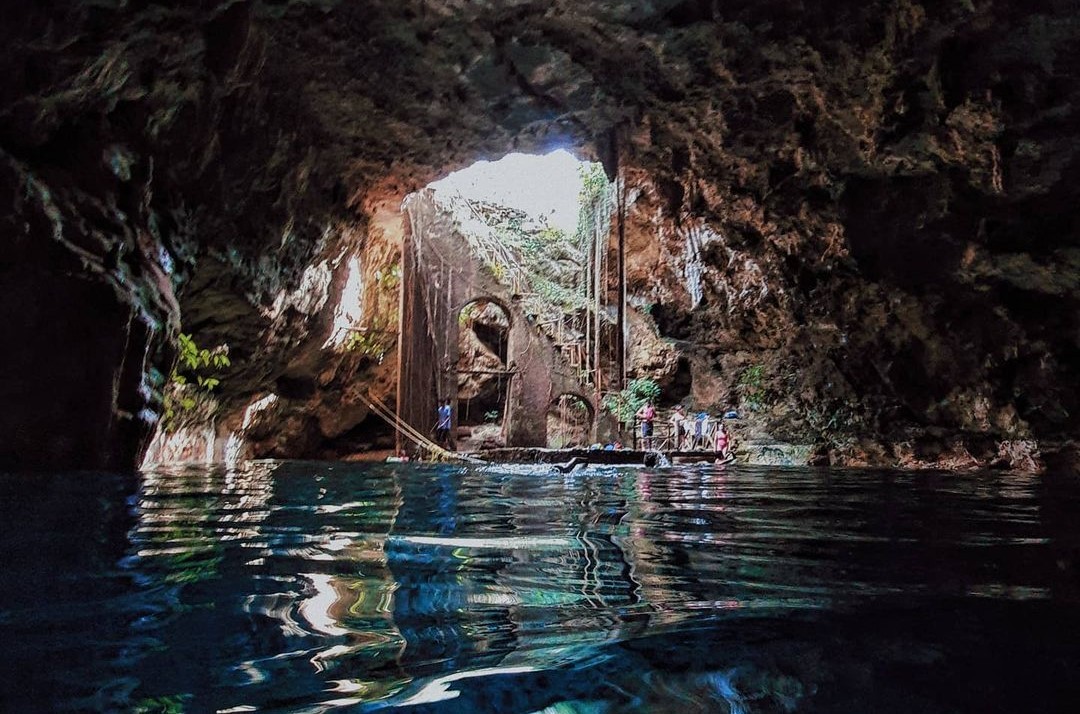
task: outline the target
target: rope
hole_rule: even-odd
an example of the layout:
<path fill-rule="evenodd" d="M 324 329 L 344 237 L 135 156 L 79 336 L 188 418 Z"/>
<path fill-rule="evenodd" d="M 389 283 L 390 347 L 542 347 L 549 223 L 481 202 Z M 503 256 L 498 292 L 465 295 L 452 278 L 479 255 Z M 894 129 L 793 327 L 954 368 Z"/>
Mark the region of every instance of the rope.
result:
<path fill-rule="evenodd" d="M 456 454 L 445 449 L 421 434 L 405 422 L 401 420 L 382 403 L 375 404 L 369 400 L 368 405 L 377 416 L 381 417 L 404 436 L 437 455 L 445 459 L 460 458 L 467 461 L 479 461 L 468 457 Z"/>
<path fill-rule="evenodd" d="M 472 463 L 486 463 L 480 459 L 470 456 L 449 451 L 431 440 L 407 423 L 397 417 L 383 402 L 369 394 L 365 396 L 361 395 L 361 399 L 367 404 L 371 411 L 381 418 L 402 435 L 444 459 L 452 460 L 456 459 Z"/>
<path fill-rule="evenodd" d="M 411 439 L 419 445 L 423 446 L 440 455 L 447 455 L 451 453 L 429 439 L 406 422 L 402 421 L 382 403 L 372 397 L 371 401 L 365 400 L 373 412 L 385 420 L 403 435 Z"/>

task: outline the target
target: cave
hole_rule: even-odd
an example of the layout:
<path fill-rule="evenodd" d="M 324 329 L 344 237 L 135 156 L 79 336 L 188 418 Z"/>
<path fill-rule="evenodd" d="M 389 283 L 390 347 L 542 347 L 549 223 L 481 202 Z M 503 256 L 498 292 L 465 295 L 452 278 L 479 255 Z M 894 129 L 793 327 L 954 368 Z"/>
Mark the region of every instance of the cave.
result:
<path fill-rule="evenodd" d="M 771 711 L 1025 711 L 1073 712 L 1080 697 L 1078 666 L 1080 445 L 1080 4 L 1067 0 L 195 0 L 55 0 L 9 3 L 0 26 L 0 230 L 0 406 L 0 641 L 13 643 L 0 697 L 12 711 L 328 711 L 332 709 L 498 712 Z M 465 169 L 524 156 L 574 162 L 575 227 L 561 233 L 501 200 L 451 198 L 444 182 Z M 665 430 L 677 407 L 724 427 L 709 449 L 680 450 Z M 572 184 L 528 168 L 502 186 L 530 194 Z M 469 228 L 472 216 L 505 239 L 485 240 Z"/>
<path fill-rule="evenodd" d="M 898 444 L 931 425 L 964 439 L 984 464 L 995 459 L 985 444 L 1071 454 L 1077 427 L 1077 223 L 1070 210 L 1077 188 L 1072 34 L 1036 29 L 1071 26 L 1071 8 L 1039 2 L 1025 14 L 1009 3 L 807 5 L 794 17 L 791 3 L 496 3 L 489 7 L 432 7 L 427 3 L 198 3 L 165 11 L 155 4 L 65 2 L 15 9 L 3 32 L 8 81 L 0 119 L 8 244 L 0 268 L 8 362 L 0 387 L 6 408 L 0 457 L 7 468 L 138 465 L 164 417 L 181 333 L 203 348 L 227 347 L 230 364 L 212 375 L 216 453 L 229 435 L 280 427 L 273 453 L 313 457 L 368 418 L 368 396 L 396 409 L 399 290 L 404 198 L 478 160 L 571 147 L 578 158 L 598 162 L 618 192 L 610 230 L 625 284 L 608 275 L 597 289 L 616 295 L 595 334 L 619 365 L 603 377 L 602 394 L 640 377 L 675 386 L 666 399 L 701 406 L 738 397 L 740 365 L 766 364 L 768 409 L 748 410 L 755 431 L 812 447 L 833 463 L 900 462 Z M 825 430 L 816 414 L 824 404 L 846 416 Z"/>

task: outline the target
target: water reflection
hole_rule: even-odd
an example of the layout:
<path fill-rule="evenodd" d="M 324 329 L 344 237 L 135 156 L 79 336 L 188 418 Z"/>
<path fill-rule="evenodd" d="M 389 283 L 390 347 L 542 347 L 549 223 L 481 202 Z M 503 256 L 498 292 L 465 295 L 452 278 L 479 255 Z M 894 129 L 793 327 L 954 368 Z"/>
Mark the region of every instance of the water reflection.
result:
<path fill-rule="evenodd" d="M 726 470 L 710 466 L 654 470 L 596 467 L 563 476 L 535 467 L 378 466 L 258 462 L 227 470 L 181 468 L 145 474 L 140 484 L 105 474 L 92 483 L 56 477 L 53 495 L 37 512 L 73 513 L 91 492 L 102 512 L 64 525 L 85 560 L 66 576 L 88 598 L 65 597 L 65 548 L 38 552 L 27 544 L 46 536 L 25 512 L 30 484 L 6 483 L 3 504 L 18 527 L 4 531 L 4 551 L 15 556 L 0 618 L 0 633 L 29 641 L 19 673 L 41 687 L 4 692 L 27 704 L 50 700 L 59 708 L 106 711 L 169 705 L 192 711 L 263 708 L 285 711 L 409 707 L 410 711 L 632 712 L 643 711 L 816 711 L 860 700 L 863 708 L 890 711 L 889 696 L 916 687 L 918 710 L 948 712 L 959 677 L 998 705 L 1080 661 L 1066 625 L 1077 619 L 1076 538 L 1067 514 L 1079 501 L 1075 485 L 1021 476 Z M 1012 685 L 998 684 L 994 657 L 1022 652 L 1031 666 L 1010 672 Z M 52 602 L 35 600 L 28 585 L 44 576 Z M 115 506 L 134 488 L 127 516 Z M 80 661 L 69 669 L 51 667 L 52 661 Z"/>

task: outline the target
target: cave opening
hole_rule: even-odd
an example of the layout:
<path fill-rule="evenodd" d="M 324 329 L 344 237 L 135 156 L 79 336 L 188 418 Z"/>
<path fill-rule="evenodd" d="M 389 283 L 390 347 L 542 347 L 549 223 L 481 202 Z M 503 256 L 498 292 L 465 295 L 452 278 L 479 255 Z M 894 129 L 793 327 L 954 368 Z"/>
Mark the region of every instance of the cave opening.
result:
<path fill-rule="evenodd" d="M 564 148 L 544 154 L 511 153 L 495 161 L 480 160 L 431 183 L 429 187 L 449 203 L 455 198 L 469 201 L 483 215 L 484 209 L 512 211 L 508 220 L 534 223 L 572 234 L 577 228 L 582 187 L 584 174 L 603 170 L 599 164 L 581 160 Z"/>
<path fill-rule="evenodd" d="M 513 303 L 520 306 L 530 323 L 536 325 L 559 345 L 585 341 L 586 324 L 603 313 L 596 296 L 606 290 L 605 279 L 596 266 L 603 265 L 611 219 L 610 184 L 601 164 L 580 160 L 564 148 L 545 154 L 510 154 L 494 162 L 480 161 L 429 185 L 438 211 L 446 215 L 488 277 L 507 290 Z"/>
<path fill-rule="evenodd" d="M 497 161 L 481 161 L 410 194 L 402 204 L 407 235 L 402 246 L 401 350 L 399 356 L 399 415 L 409 423 L 426 421 L 429 406 L 442 399 L 455 400 L 458 447 L 547 444 L 549 401 L 561 393 L 590 394 L 589 410 L 600 402 L 600 386 L 614 383 L 614 306 L 612 241 L 615 188 L 601 164 L 582 160 L 563 148 L 543 155 L 510 154 Z"/>
<path fill-rule="evenodd" d="M 481 299 L 467 303 L 458 314 L 458 352 L 456 397 L 458 404 L 458 442 L 476 442 L 493 446 L 505 444 L 504 428 L 509 388 L 508 360 L 510 337 L 510 314 L 504 306 L 492 300 Z"/>

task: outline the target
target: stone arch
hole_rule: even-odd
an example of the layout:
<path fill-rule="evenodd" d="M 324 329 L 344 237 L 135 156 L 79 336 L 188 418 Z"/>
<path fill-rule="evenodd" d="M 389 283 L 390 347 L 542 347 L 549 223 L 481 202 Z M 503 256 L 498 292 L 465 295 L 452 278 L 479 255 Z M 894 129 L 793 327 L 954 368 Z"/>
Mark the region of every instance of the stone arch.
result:
<path fill-rule="evenodd" d="M 547 431 L 547 447 L 554 448 L 584 447 L 590 443 L 596 415 L 594 406 L 588 398 L 575 392 L 562 392 L 552 399 L 549 405 L 546 417 Z"/>
<path fill-rule="evenodd" d="M 466 327 L 470 327 L 479 340 L 498 357 L 503 367 L 507 367 L 510 360 L 510 337 L 513 325 L 512 312 L 501 300 L 488 296 L 478 296 L 470 299 L 461 304 L 453 313 L 456 317 L 457 334 L 459 343 L 459 362 L 465 355 L 465 346 L 462 342 Z M 483 326 L 484 329 L 476 330 L 477 325 Z M 488 306 L 495 308 L 491 311 Z"/>
<path fill-rule="evenodd" d="M 507 317 L 508 321 L 512 321 L 512 311 L 510 305 L 502 299 L 496 296 L 488 294 L 474 294 L 462 300 L 455 307 L 454 314 L 460 314 L 462 310 L 471 304 L 485 302 L 497 305 Z"/>
<path fill-rule="evenodd" d="M 502 301 L 487 295 L 468 299 L 454 311 L 457 348 L 457 361 L 455 366 L 458 425 L 470 435 L 481 435 L 478 440 L 493 445 L 505 444 L 505 429 L 511 385 L 509 369 L 512 313 Z"/>

